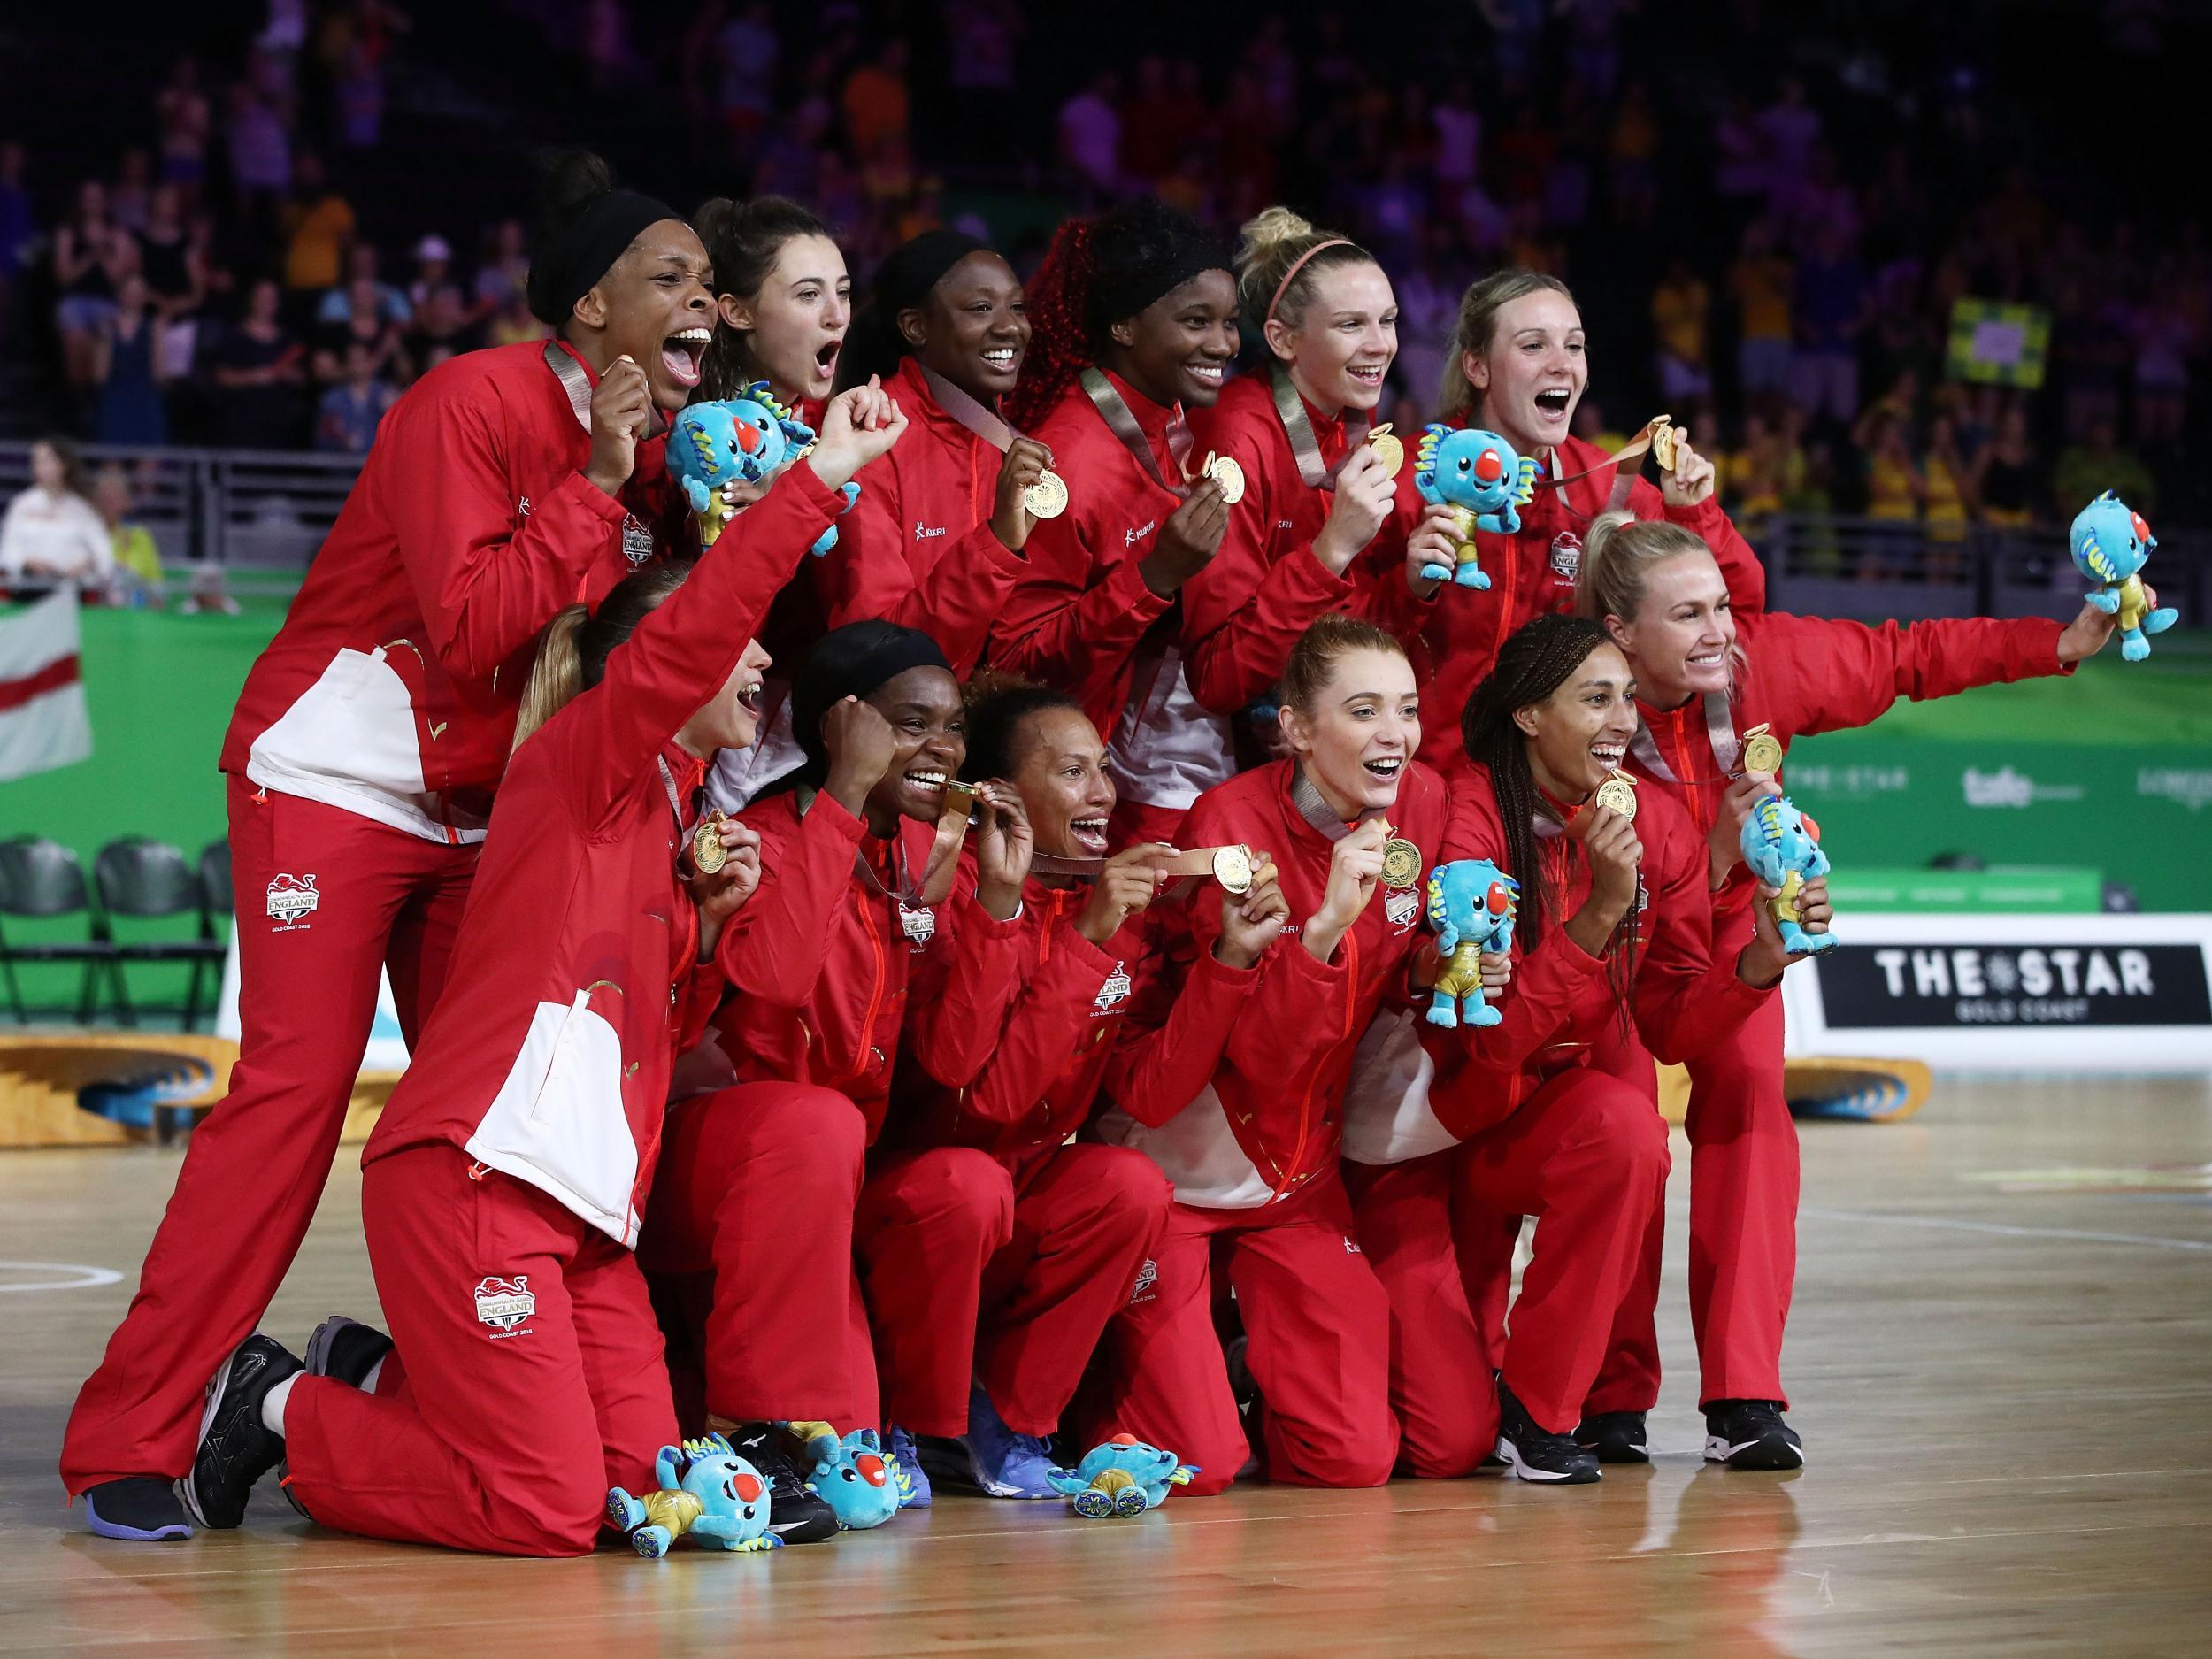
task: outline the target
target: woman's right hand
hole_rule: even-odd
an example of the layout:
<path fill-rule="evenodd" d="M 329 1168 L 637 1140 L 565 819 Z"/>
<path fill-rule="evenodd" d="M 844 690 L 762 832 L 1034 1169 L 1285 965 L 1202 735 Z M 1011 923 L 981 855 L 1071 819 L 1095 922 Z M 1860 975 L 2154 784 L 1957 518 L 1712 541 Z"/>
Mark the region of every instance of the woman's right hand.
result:
<path fill-rule="evenodd" d="M 1388 826 L 1378 818 L 1361 824 L 1335 842 L 1322 902 L 1306 926 L 1301 938 L 1314 958 L 1325 964 L 1371 901 L 1381 876 Z"/>
<path fill-rule="evenodd" d="M 1717 892 L 1741 856 L 1741 829 L 1755 803 L 1765 795 L 1779 793 L 1774 775 L 1761 772 L 1747 772 L 1732 785 L 1721 799 L 1713 826 L 1707 836 L 1709 856 L 1709 887 Z"/>
<path fill-rule="evenodd" d="M 1580 840 L 1593 875 L 1590 893 L 1566 928 L 1569 934 L 1589 956 L 1601 956 L 1611 935 L 1635 902 L 1643 849 L 1630 819 L 1600 805 L 1590 810 Z"/>
<path fill-rule="evenodd" d="M 591 450 L 585 472 L 586 480 L 611 497 L 617 495 L 634 472 L 635 444 L 649 426 L 654 411 L 645 372 L 626 354 L 611 364 L 595 388 L 589 403 Z"/>
<path fill-rule="evenodd" d="M 1434 595 L 1448 578 L 1432 578 L 1422 575 L 1425 567 L 1433 565 L 1450 570 L 1455 566 L 1458 543 L 1456 530 L 1457 511 L 1448 503 L 1440 503 L 1427 506 L 1408 541 L 1406 556 L 1406 579 L 1409 590 L 1418 599 L 1425 600 Z"/>
<path fill-rule="evenodd" d="M 1037 520 L 1027 510 L 1023 495 L 1049 468 L 1052 457 L 1048 448 L 1032 437 L 1016 438 L 1003 455 L 997 478 L 991 524 L 995 537 L 1010 551 L 1021 551 Z"/>
<path fill-rule="evenodd" d="M 1252 968 L 1280 933 L 1289 918 L 1288 902 L 1280 887 L 1277 869 L 1271 858 L 1263 853 L 1257 856 L 1252 887 L 1241 895 L 1223 893 L 1222 931 L 1213 948 L 1213 956 L 1225 965 L 1241 970 Z"/>
<path fill-rule="evenodd" d="M 1077 932 L 1094 945 L 1102 948 L 1129 918 L 1148 908 L 1168 876 L 1158 862 L 1174 849 L 1160 842 L 1136 844 L 1107 860 L 1100 872 L 1088 902 L 1074 925 Z"/>
<path fill-rule="evenodd" d="M 1223 499 L 1219 484 L 1211 476 L 1202 476 L 1191 485 L 1190 492 L 1157 533 L 1152 550 L 1140 563 L 1138 571 L 1150 590 L 1162 598 L 1172 597 L 1185 582 L 1208 565 L 1219 549 L 1225 534 L 1230 509 Z"/>
<path fill-rule="evenodd" d="M 897 736 L 885 718 L 871 704 L 849 695 L 831 707 L 823 718 L 823 737 L 831 762 L 824 791 L 855 818 L 861 818 L 868 795 L 887 771 L 896 752 Z"/>
<path fill-rule="evenodd" d="M 807 454 L 806 459 L 822 483 L 833 491 L 840 488 L 864 466 L 887 452 L 906 429 L 909 419 L 881 386 L 879 377 L 872 376 L 866 386 L 852 388 L 833 398 L 826 406 L 816 444 Z"/>
<path fill-rule="evenodd" d="M 1313 543 L 1314 556 L 1333 574 L 1340 576 L 1376 536 L 1390 512 L 1395 499 L 1395 478 L 1372 447 L 1363 445 L 1347 460 L 1339 473 L 1327 520 Z"/>

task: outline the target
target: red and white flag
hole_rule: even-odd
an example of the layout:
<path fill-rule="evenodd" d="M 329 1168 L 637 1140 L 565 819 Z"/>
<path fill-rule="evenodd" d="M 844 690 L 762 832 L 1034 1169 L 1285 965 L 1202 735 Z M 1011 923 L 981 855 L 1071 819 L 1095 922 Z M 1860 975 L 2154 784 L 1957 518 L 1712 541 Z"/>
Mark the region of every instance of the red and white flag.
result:
<path fill-rule="evenodd" d="M 67 587 L 0 622 L 0 780 L 12 780 L 84 761 L 93 755 L 92 732 L 81 672 L 78 601 L 73 588 Z"/>

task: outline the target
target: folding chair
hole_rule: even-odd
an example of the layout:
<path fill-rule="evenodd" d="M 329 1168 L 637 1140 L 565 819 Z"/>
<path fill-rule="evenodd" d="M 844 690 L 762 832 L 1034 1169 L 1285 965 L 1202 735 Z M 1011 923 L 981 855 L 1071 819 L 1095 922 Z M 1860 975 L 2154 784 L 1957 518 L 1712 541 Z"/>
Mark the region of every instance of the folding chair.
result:
<path fill-rule="evenodd" d="M 101 938 L 80 862 L 73 850 L 46 838 L 21 836 L 0 843 L 0 916 L 40 920 L 85 915 L 88 936 L 84 941 L 10 942 L 0 928 L 0 970 L 18 1024 L 28 1025 L 27 1011 L 13 965 L 18 962 L 79 962 L 83 964 L 78 1009 L 79 1024 L 89 1023 L 94 1008 L 96 975 L 112 956 L 113 946 Z"/>
<path fill-rule="evenodd" d="M 192 939 L 117 941 L 107 968 L 117 1012 L 123 1024 L 134 1026 L 137 1023 L 122 971 L 126 962 L 186 962 L 192 967 L 182 1015 L 185 1030 L 192 1029 L 199 1014 L 204 980 L 211 965 L 219 974 L 227 948 L 213 937 L 207 914 L 203 884 L 179 849 L 168 844 L 133 835 L 108 844 L 96 857 L 94 877 L 101 910 L 95 924 L 100 936 L 112 940 L 113 918 L 152 919 L 189 914 L 194 919 L 197 935 Z"/>

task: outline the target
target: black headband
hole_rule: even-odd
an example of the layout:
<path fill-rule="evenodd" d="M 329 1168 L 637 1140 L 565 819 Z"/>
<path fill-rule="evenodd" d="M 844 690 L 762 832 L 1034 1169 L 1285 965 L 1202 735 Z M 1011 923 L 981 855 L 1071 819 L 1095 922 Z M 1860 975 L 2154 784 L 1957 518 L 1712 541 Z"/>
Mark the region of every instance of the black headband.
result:
<path fill-rule="evenodd" d="M 1177 234 L 1169 237 L 1158 257 L 1128 271 L 1111 273 L 1101 269 L 1092 296 L 1094 326 L 1101 327 L 1135 316 L 1198 274 L 1210 270 L 1234 271 L 1228 250 L 1202 234 Z M 1102 226 L 1094 229 L 1094 236 L 1106 227 Z"/>
<path fill-rule="evenodd" d="M 807 657 L 795 678 L 792 697 L 794 733 L 808 757 L 807 771 L 819 775 L 828 760 L 820 725 L 831 707 L 845 697 L 866 698 L 889 680 L 911 669 L 928 666 L 951 672 L 949 662 L 934 641 L 926 633 L 879 619 L 852 623 L 826 634 Z"/>
<path fill-rule="evenodd" d="M 541 231 L 534 250 L 526 287 L 531 313 L 556 328 L 567 322 L 576 303 L 601 280 L 633 242 L 651 224 L 683 217 L 663 202 L 634 192 L 617 189 L 595 198 L 573 219 L 554 228 Z"/>
<path fill-rule="evenodd" d="M 920 306 L 935 286 L 961 261 L 972 253 L 992 251 L 985 242 L 956 229 L 936 229 L 913 238 L 887 255 L 873 278 L 872 295 L 886 318 L 895 321 L 899 312 Z"/>

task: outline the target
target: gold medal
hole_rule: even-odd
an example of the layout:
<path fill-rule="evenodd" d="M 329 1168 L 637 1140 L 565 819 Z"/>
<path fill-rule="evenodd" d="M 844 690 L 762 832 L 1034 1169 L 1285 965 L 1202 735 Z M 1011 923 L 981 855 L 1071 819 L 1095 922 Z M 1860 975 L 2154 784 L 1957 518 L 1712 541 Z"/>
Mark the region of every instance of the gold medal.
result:
<path fill-rule="evenodd" d="M 1048 469 L 1041 472 L 1036 480 L 1024 489 L 1022 498 L 1025 509 L 1034 518 L 1041 520 L 1056 518 L 1064 511 L 1069 503 L 1069 491 L 1064 480 L 1055 472 Z"/>
<path fill-rule="evenodd" d="M 1213 878 L 1224 890 L 1233 895 L 1240 896 L 1249 892 L 1254 883 L 1255 875 L 1253 856 L 1249 849 L 1241 845 L 1231 845 L 1217 849 L 1212 856 L 1211 868 Z"/>
<path fill-rule="evenodd" d="M 1233 505 L 1241 500 L 1246 491 L 1246 478 L 1240 464 L 1228 456 L 1210 453 L 1201 475 L 1212 479 L 1218 486 L 1225 505 Z"/>
<path fill-rule="evenodd" d="M 1409 889 L 1421 883 L 1424 874 L 1424 861 L 1419 848 L 1410 841 L 1393 835 L 1386 842 L 1383 850 L 1382 884 L 1394 889 Z"/>
<path fill-rule="evenodd" d="M 1678 457 L 1676 445 L 1677 435 L 1671 425 L 1671 418 L 1663 415 L 1655 419 L 1652 436 L 1652 453 L 1662 472 L 1671 474 L 1675 471 Z"/>
<path fill-rule="evenodd" d="M 1405 454 L 1403 443 L 1391 432 L 1391 423 L 1386 422 L 1374 428 L 1368 437 L 1367 443 L 1382 461 L 1388 475 L 1395 478 L 1403 466 Z"/>
<path fill-rule="evenodd" d="M 974 816 L 977 795 L 973 784 L 951 780 L 944 786 L 941 795 L 940 823 L 956 818 L 964 825 L 971 823 Z"/>
<path fill-rule="evenodd" d="M 719 832 L 726 818 L 721 811 L 714 810 L 695 829 L 690 843 L 694 865 L 701 874 L 710 876 L 718 872 L 726 862 L 728 850 L 721 841 Z"/>
<path fill-rule="evenodd" d="M 1638 811 L 1637 797 L 1632 780 L 1624 774 L 1616 772 L 1602 782 L 1595 791 L 1594 804 L 1609 810 L 1624 818 L 1632 822 Z"/>
<path fill-rule="evenodd" d="M 1742 764 L 1746 771 L 1773 774 L 1778 771 L 1784 758 L 1783 744 L 1770 731 L 1768 726 L 1763 723 L 1744 734 Z"/>

